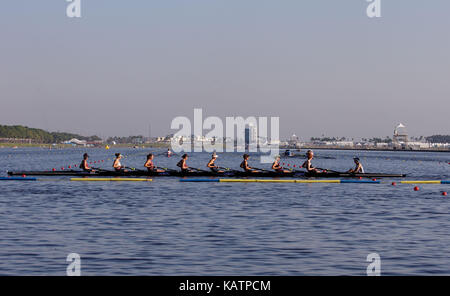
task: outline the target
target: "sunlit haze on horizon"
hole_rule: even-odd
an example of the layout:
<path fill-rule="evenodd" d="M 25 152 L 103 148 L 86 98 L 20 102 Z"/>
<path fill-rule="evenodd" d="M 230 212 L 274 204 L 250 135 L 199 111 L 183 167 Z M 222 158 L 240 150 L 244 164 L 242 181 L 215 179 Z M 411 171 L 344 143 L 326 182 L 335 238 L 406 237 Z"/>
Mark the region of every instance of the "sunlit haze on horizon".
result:
<path fill-rule="evenodd" d="M 37 1 L 15 0 L 0 3 L 0 124 L 18 124 L 54 131 L 64 131 L 104 137 L 112 136 L 145 135 L 160 136 L 171 133 L 170 124 L 175 116 L 192 117 L 194 108 L 202 108 L 205 116 L 280 116 L 280 137 L 285 138 L 294 133 L 303 139 L 321 135 L 355 137 L 390 136 L 398 123 L 405 123 L 411 135 L 449 134 L 450 84 L 449 1 L 382 0 L 382 18 L 367 18 L 366 11 L 368 3 L 364 0 L 342 1 L 329 0 L 285 1 L 261 0 L 164 0 L 154 1 L 82 0 L 82 18 L 66 17 L 67 1 Z"/>

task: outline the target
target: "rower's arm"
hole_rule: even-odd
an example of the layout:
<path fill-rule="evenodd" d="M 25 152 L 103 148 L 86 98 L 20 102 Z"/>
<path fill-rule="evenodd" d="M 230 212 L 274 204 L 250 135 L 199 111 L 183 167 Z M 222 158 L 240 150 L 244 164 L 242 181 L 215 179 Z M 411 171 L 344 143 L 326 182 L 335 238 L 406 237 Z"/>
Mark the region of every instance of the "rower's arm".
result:
<path fill-rule="evenodd" d="M 307 161 L 306 164 L 306 169 L 309 171 L 314 169 L 311 164 L 311 162 Z"/>
<path fill-rule="evenodd" d="M 356 170 L 357 173 L 362 173 L 363 169 L 361 164 L 359 163 Z"/>

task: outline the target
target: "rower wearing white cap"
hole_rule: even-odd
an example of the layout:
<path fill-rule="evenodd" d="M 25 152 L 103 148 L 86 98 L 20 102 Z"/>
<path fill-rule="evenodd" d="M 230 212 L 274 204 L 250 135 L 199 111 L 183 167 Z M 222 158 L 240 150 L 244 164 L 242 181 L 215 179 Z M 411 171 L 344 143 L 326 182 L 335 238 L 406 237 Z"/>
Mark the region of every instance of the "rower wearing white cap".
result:
<path fill-rule="evenodd" d="M 113 167 L 116 172 L 125 172 L 128 170 L 125 170 L 125 166 L 122 165 L 120 160 L 121 160 L 123 156 L 119 153 L 117 153 L 115 154 L 116 158 L 114 159 L 113 166 Z"/>
<path fill-rule="evenodd" d="M 277 172 L 280 173 L 290 173 L 290 171 L 286 170 L 284 170 L 282 166 L 280 164 L 280 155 L 277 155 L 275 158 L 275 160 L 272 165 L 272 169 Z"/>
<path fill-rule="evenodd" d="M 212 157 L 208 163 L 207 166 L 212 172 L 219 173 L 223 173 L 224 171 L 219 170 L 219 167 L 215 165 L 215 162 L 218 156 L 215 152 L 212 155 Z"/>

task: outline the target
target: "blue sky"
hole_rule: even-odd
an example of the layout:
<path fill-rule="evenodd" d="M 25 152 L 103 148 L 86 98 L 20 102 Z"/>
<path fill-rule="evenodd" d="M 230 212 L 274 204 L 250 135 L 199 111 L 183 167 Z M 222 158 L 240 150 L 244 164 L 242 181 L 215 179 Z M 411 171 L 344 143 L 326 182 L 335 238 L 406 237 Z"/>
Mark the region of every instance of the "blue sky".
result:
<path fill-rule="evenodd" d="M 280 116 L 281 136 L 287 136 L 294 132 L 304 138 L 321 135 L 358 137 L 391 135 L 397 122 L 405 123 L 412 135 L 448 134 L 450 123 L 448 112 L 450 105 L 450 40 L 448 32 L 450 28 L 449 1 L 382 0 L 382 18 L 370 20 L 364 12 L 368 4 L 365 0 L 288 0 L 284 1 L 264 0 L 164 0 L 155 1 L 82 0 L 82 19 L 68 19 L 65 14 L 67 3 L 63 0 L 12 0 L 0 5 L 0 124 L 20 124 L 48 129 L 100 135 L 104 137 L 112 135 L 148 134 L 149 123 L 155 136 L 170 133 L 170 121 L 176 116 L 193 116 L 193 108 L 203 108 L 206 116 Z"/>

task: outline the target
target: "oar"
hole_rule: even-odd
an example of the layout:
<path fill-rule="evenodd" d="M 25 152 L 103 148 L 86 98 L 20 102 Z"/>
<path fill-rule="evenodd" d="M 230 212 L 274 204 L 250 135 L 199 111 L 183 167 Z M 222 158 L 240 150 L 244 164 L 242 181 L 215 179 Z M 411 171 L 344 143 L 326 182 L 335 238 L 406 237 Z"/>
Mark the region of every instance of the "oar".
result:
<path fill-rule="evenodd" d="M 109 170 L 98 168 L 91 168 L 95 170 L 96 171 L 92 172 L 93 174 L 102 173 L 115 173 L 115 171 Z"/>
<path fill-rule="evenodd" d="M 211 173 L 209 171 L 203 170 L 197 168 L 189 167 L 189 169 L 195 170 L 199 172 Z"/>
<path fill-rule="evenodd" d="M 252 168 L 253 170 L 257 170 L 265 172 L 275 172 L 273 171 L 259 168 Z"/>
<path fill-rule="evenodd" d="M 176 170 L 168 168 L 160 168 L 168 172 L 178 172 L 178 170 Z"/>
<path fill-rule="evenodd" d="M 110 171 L 105 169 L 99 168 L 91 167 L 91 169 L 96 171 L 103 172 L 108 172 Z"/>
<path fill-rule="evenodd" d="M 126 169 L 139 172 L 144 172 L 146 171 L 134 168 L 128 167 L 124 167 L 124 169 Z"/>
<path fill-rule="evenodd" d="M 286 169 L 292 172 L 297 173 L 305 173 L 305 171 L 297 170 L 296 170 L 292 168 L 284 168 L 282 169 Z"/>
<path fill-rule="evenodd" d="M 341 174 L 343 172 L 334 171 L 334 170 L 319 168 L 315 168 L 323 171 L 325 171 L 335 173 Z"/>
<path fill-rule="evenodd" d="M 233 172 L 240 172 L 238 173 L 242 172 L 234 169 L 221 167 L 217 167 L 220 169 Z"/>

